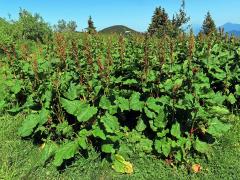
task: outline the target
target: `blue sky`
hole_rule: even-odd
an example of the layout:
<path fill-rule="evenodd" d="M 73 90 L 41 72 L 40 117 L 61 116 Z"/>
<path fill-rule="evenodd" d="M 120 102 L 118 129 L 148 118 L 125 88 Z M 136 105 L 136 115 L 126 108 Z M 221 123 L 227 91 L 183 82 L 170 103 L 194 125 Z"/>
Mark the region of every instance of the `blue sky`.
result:
<path fill-rule="evenodd" d="M 98 30 L 113 25 L 126 25 L 136 30 L 141 31 L 146 30 L 151 20 L 155 7 L 160 6 L 165 8 L 171 18 L 173 13 L 177 12 L 180 6 L 180 0 L 0 0 L 0 8 L 1 6 L 0 16 L 7 18 L 9 13 L 13 19 L 17 18 L 20 7 L 28 10 L 33 13 L 38 13 L 48 22 L 52 25 L 56 23 L 59 19 L 72 20 L 77 22 L 79 31 L 87 26 L 87 20 L 90 14 L 92 17 Z M 186 0 L 186 10 L 191 19 L 190 24 L 196 25 L 201 24 L 207 11 L 210 11 L 217 25 L 221 25 L 227 22 L 240 23 L 240 15 L 239 11 L 240 5 L 240 0 Z"/>

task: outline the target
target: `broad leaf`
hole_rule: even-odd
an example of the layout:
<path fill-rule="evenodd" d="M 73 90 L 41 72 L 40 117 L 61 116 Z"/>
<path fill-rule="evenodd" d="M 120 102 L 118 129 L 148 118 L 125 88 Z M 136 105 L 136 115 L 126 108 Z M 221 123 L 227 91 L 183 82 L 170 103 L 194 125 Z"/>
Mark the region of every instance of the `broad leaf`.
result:
<path fill-rule="evenodd" d="M 171 131 L 171 135 L 177 138 L 180 138 L 181 134 L 180 124 L 177 122 L 176 123 L 172 125 Z"/>
<path fill-rule="evenodd" d="M 35 129 L 39 122 L 39 115 L 37 114 L 31 114 L 29 115 L 28 115 L 21 126 L 18 130 L 18 135 L 22 136 L 20 137 L 25 137 L 29 136 L 33 133 L 34 127 Z"/>
<path fill-rule="evenodd" d="M 131 109 L 135 111 L 142 111 L 142 110 L 144 106 L 144 102 L 140 101 L 140 93 L 136 92 L 135 92 L 131 95 L 130 100 L 130 109 Z"/>
<path fill-rule="evenodd" d="M 165 157 L 168 157 L 171 151 L 171 143 L 170 143 L 166 141 L 162 143 L 162 151 Z"/>
<path fill-rule="evenodd" d="M 84 105 L 84 109 L 83 107 L 82 109 L 78 111 L 77 118 L 79 122 L 85 122 L 92 118 L 93 116 L 97 114 L 98 109 L 96 107 L 92 107 L 89 105 L 85 106 Z"/>
<path fill-rule="evenodd" d="M 230 130 L 231 126 L 232 125 L 222 123 L 222 122 L 215 118 L 216 119 L 211 120 L 208 125 L 209 125 L 208 130 L 207 128 L 207 132 L 213 136 L 218 137 L 222 136 L 225 133 Z"/>
<path fill-rule="evenodd" d="M 49 120 L 50 112 L 49 110 L 43 109 L 39 112 L 39 125 L 43 125 Z"/>
<path fill-rule="evenodd" d="M 212 106 L 210 110 L 211 113 L 215 115 L 221 116 L 230 114 L 229 110 L 227 108 L 218 106 Z"/>
<path fill-rule="evenodd" d="M 158 153 L 162 153 L 162 141 L 160 140 L 155 140 L 155 141 L 154 145 L 156 150 Z"/>
<path fill-rule="evenodd" d="M 72 100 L 74 100 L 79 97 L 79 92 L 81 88 L 80 85 L 76 85 L 71 83 L 70 86 L 70 87 L 66 93 L 64 95 L 67 99 Z"/>
<path fill-rule="evenodd" d="M 107 153 L 111 153 L 111 154 L 115 153 L 115 148 L 114 150 L 113 144 L 103 144 L 101 147 L 102 152 Z"/>
<path fill-rule="evenodd" d="M 129 109 L 129 103 L 128 99 L 126 99 L 122 97 L 118 97 L 115 101 L 115 102 L 121 110 L 122 112 L 126 110 L 127 112 Z"/>
<path fill-rule="evenodd" d="M 151 119 L 152 119 L 156 118 L 156 114 L 150 110 L 146 107 L 144 107 L 144 111 L 147 117 Z"/>
<path fill-rule="evenodd" d="M 99 106 L 100 107 L 103 109 L 109 109 L 111 107 L 111 103 L 109 99 L 108 100 L 106 96 L 102 96 L 100 101 Z"/>
<path fill-rule="evenodd" d="M 239 97 L 240 95 L 240 85 L 236 85 L 235 87 L 236 91 L 236 93 Z"/>
<path fill-rule="evenodd" d="M 104 128 L 105 127 L 107 132 L 112 133 L 116 133 L 114 132 L 119 130 L 119 125 L 120 127 L 117 117 L 111 115 L 107 113 L 102 117 L 101 117 L 100 121 L 104 124 Z"/>
<path fill-rule="evenodd" d="M 71 141 L 73 142 L 68 142 L 63 144 L 56 152 L 56 155 L 55 153 L 53 164 L 58 167 L 61 166 L 64 160 L 67 160 L 73 157 L 75 157 L 73 156 L 77 153 L 78 147 L 78 143 L 75 141 Z"/>
<path fill-rule="evenodd" d="M 232 93 L 227 97 L 227 99 L 231 104 L 235 104 L 237 100 L 236 99 Z"/>
<path fill-rule="evenodd" d="M 141 152 L 149 153 L 152 151 L 152 147 L 153 143 L 152 140 L 147 139 L 145 138 L 141 138 L 139 143 L 137 143 L 135 147 L 136 147 L 137 150 Z"/>
<path fill-rule="evenodd" d="M 165 118 L 165 113 L 163 109 L 161 108 L 156 118 L 155 118 L 153 122 L 154 122 L 154 126 L 158 128 L 165 128 L 167 122 Z"/>
<path fill-rule="evenodd" d="M 41 164 L 42 164 L 44 165 L 47 160 L 53 156 L 54 156 L 55 153 L 58 148 L 57 144 L 51 141 L 49 142 L 47 142 L 43 149 L 43 152 L 42 150 L 40 160 Z"/>
<path fill-rule="evenodd" d="M 163 108 L 159 105 L 157 105 L 157 99 L 156 99 L 152 97 L 151 97 L 149 98 L 148 98 L 146 103 L 148 108 L 152 110 L 157 113 Z"/>
<path fill-rule="evenodd" d="M 103 130 L 102 131 L 99 127 L 95 127 L 93 131 L 92 132 L 94 137 L 98 137 L 104 140 L 106 140 L 106 137 Z"/>
<path fill-rule="evenodd" d="M 63 98 L 61 98 L 61 103 L 64 109 L 70 114 L 77 116 L 78 121 L 81 122 L 85 122 L 92 118 L 96 113 L 97 115 L 97 108 L 95 107 L 93 107 L 88 104 L 87 104 L 84 102 L 76 100 L 74 101 L 70 101 Z"/>
<path fill-rule="evenodd" d="M 136 130 L 140 132 L 144 131 L 147 127 L 142 119 L 139 119 L 137 123 Z"/>
<path fill-rule="evenodd" d="M 114 158 L 112 168 L 117 172 L 121 173 L 125 173 L 129 174 L 133 173 L 133 165 L 129 162 L 124 159 L 121 155 L 116 154 Z"/>
<path fill-rule="evenodd" d="M 209 145 L 205 142 L 201 141 L 197 138 L 195 142 L 194 148 L 199 152 L 205 154 L 203 153 L 207 153 L 209 150 Z"/>
<path fill-rule="evenodd" d="M 86 107 L 86 104 L 83 102 L 78 100 L 72 101 L 62 98 L 61 99 L 61 104 L 66 111 L 70 114 L 76 116 L 78 115 L 78 111 L 79 111 L 84 107 Z"/>

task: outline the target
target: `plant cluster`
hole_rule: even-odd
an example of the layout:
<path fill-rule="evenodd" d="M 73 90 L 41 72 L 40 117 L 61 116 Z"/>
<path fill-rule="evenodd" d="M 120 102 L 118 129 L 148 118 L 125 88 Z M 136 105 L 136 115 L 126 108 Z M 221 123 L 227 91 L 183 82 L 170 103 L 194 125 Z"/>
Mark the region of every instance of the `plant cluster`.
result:
<path fill-rule="evenodd" d="M 215 36 L 201 36 L 196 39 L 192 34 L 186 35 L 181 34 L 178 38 L 170 38 L 166 36 L 160 39 L 138 36 L 108 38 L 93 34 L 85 33 L 82 37 L 76 36 L 67 37 L 63 34 L 55 33 L 53 41 L 46 45 L 31 42 L 23 42 L 15 44 L 1 53 L 0 86 L 0 113 L 8 112 L 12 114 L 22 112 L 26 113 L 26 118 L 19 130 L 18 134 L 24 138 L 33 138 L 43 145 L 42 160 L 43 164 L 52 158 L 54 165 L 59 166 L 79 153 L 86 155 L 93 150 L 98 151 L 103 157 L 111 157 L 113 164 L 113 168 L 119 172 L 132 173 L 132 165 L 128 160 L 135 154 L 142 156 L 149 154 L 176 164 L 188 161 L 189 157 L 198 154 L 209 155 L 214 141 L 231 128 L 230 122 L 237 119 L 236 114 L 239 108 L 240 88 L 239 84 L 240 80 L 239 41 L 234 38 Z"/>

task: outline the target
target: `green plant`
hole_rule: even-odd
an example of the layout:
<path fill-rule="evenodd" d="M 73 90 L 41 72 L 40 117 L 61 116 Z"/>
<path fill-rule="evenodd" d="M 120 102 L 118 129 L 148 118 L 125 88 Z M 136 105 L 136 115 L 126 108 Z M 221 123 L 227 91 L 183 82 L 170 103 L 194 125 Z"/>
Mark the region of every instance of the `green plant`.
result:
<path fill-rule="evenodd" d="M 92 150 L 98 151 L 104 157 L 111 157 L 114 169 L 118 171 L 127 173 L 132 172 L 132 165 L 128 160 L 135 154 L 142 156 L 149 154 L 153 154 L 160 158 L 167 159 L 177 164 L 188 161 L 192 154 L 209 154 L 211 143 L 231 128 L 229 121 L 236 118 L 235 114 L 238 110 L 239 104 L 239 66 L 238 51 L 235 44 L 226 45 L 218 36 L 206 37 L 206 42 L 195 40 L 193 34 L 173 39 L 166 37 L 159 39 L 144 37 L 129 37 L 125 38 L 121 36 L 116 40 L 107 40 L 96 34 L 86 34 L 78 39 L 67 38 L 64 34 L 56 33 L 53 42 L 47 45 L 39 44 L 34 44 L 33 51 L 24 46 L 21 48 L 15 47 L 18 59 L 14 59 L 12 67 L 7 66 L 8 62 L 6 56 L 3 62 L 7 68 L 6 72 L 13 75 L 7 75 L 12 79 L 14 97 L 10 99 L 7 93 L 1 100 L 1 106 L 12 112 L 26 111 L 27 115 L 22 125 L 17 133 L 24 138 L 31 137 L 37 139 L 39 143 L 45 144 L 42 154 L 42 165 L 52 158 L 55 166 L 59 167 L 67 160 L 71 160 L 78 153 L 86 154 Z M 21 97 L 17 96 L 21 91 Z"/>

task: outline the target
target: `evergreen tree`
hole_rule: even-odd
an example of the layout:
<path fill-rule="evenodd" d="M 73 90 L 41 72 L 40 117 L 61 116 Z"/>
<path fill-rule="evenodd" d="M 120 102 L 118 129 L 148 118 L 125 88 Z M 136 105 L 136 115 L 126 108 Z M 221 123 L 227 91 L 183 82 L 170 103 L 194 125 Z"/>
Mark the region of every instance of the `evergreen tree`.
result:
<path fill-rule="evenodd" d="M 164 8 L 158 7 L 157 7 L 154 12 L 154 16 L 153 14 L 151 25 L 150 23 L 148 30 L 148 33 L 151 35 L 157 34 L 158 35 L 162 35 L 167 33 L 167 29 L 170 21 L 169 20 L 168 15 L 165 10 Z"/>
<path fill-rule="evenodd" d="M 88 28 L 87 29 L 88 33 L 91 33 L 89 34 L 94 33 L 96 32 L 96 27 L 95 29 L 94 23 L 91 16 L 90 15 L 88 22 Z"/>
<path fill-rule="evenodd" d="M 164 8 L 158 7 L 155 9 L 151 24 L 149 25 L 148 32 L 151 35 L 157 34 L 159 36 L 166 35 L 175 36 L 184 30 L 181 29 L 183 25 L 187 23 L 190 19 L 191 18 L 187 17 L 185 10 L 185 1 L 183 0 L 180 8 L 178 13 L 175 15 L 174 15 L 172 20 L 170 20 L 167 13 Z"/>
<path fill-rule="evenodd" d="M 168 15 L 165 10 L 164 8 L 158 7 L 157 7 L 154 12 L 154 15 L 153 15 L 151 24 L 150 24 L 148 29 L 148 33 L 151 35 L 157 34 L 158 35 L 162 35 L 167 33 L 169 24 L 170 22 L 168 16 Z"/>
<path fill-rule="evenodd" d="M 176 34 L 177 32 L 177 34 L 183 30 L 181 29 L 183 25 L 189 22 L 190 18 L 191 17 L 188 17 L 185 11 L 185 1 L 183 0 L 180 8 L 178 13 L 174 16 L 173 17 L 172 22 L 173 32 L 174 30 Z"/>
<path fill-rule="evenodd" d="M 209 11 L 205 17 L 205 19 L 202 26 L 202 30 L 205 35 L 208 35 L 212 33 L 216 33 L 217 31 L 215 23 L 211 16 L 210 12 Z"/>

